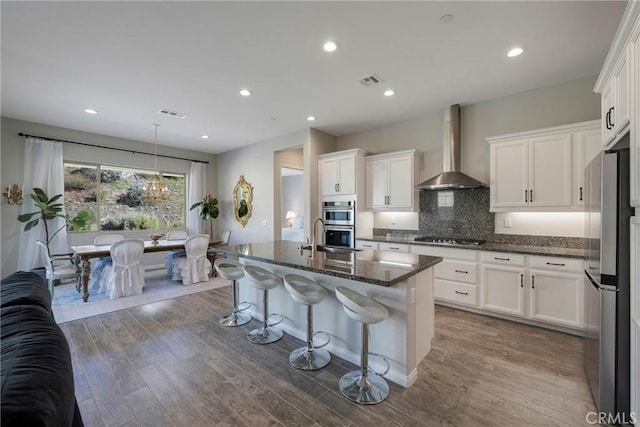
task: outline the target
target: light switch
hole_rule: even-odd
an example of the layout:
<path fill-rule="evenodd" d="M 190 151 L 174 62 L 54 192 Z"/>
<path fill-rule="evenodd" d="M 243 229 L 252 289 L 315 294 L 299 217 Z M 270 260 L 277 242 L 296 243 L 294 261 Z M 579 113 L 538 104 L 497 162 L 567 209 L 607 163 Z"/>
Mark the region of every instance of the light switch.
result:
<path fill-rule="evenodd" d="M 506 228 L 510 228 L 512 225 L 511 218 L 504 218 L 504 227 Z"/>

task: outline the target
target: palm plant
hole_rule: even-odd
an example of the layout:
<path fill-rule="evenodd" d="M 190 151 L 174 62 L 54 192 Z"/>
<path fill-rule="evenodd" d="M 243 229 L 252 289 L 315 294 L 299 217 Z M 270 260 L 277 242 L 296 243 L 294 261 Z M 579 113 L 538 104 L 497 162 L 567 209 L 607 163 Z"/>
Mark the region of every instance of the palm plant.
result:
<path fill-rule="evenodd" d="M 43 223 L 45 235 L 44 242 L 48 249 L 50 243 L 53 239 L 63 228 L 67 227 L 73 231 L 86 230 L 94 219 L 94 215 L 90 212 L 86 210 L 80 210 L 73 218 L 69 215 L 63 214 L 63 204 L 58 202 L 63 194 L 58 194 L 50 198 L 41 188 L 34 188 L 33 192 L 30 196 L 35 203 L 38 210 L 34 212 L 22 214 L 18 216 L 18 221 L 26 223 L 23 231 L 27 231 L 35 227 L 41 222 Z M 56 218 L 63 218 L 64 224 L 50 235 L 49 225 L 48 222 Z"/>
<path fill-rule="evenodd" d="M 210 224 L 210 232 L 213 233 L 213 224 L 212 220 L 218 217 L 219 213 L 219 209 L 217 206 L 218 200 L 209 194 L 200 201 L 195 203 L 190 207 L 190 211 L 200 207 L 200 211 L 199 215 L 203 221 L 209 220 Z"/>

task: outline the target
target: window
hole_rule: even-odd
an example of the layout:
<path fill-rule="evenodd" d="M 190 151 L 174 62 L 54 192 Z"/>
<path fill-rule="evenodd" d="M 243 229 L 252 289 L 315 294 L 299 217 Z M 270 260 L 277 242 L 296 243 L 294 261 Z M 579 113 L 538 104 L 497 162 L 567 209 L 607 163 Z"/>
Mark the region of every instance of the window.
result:
<path fill-rule="evenodd" d="M 142 187 L 153 175 L 153 171 L 103 165 L 94 165 L 71 163 L 65 163 L 64 168 L 65 192 L 65 209 L 67 214 L 73 215 L 82 209 L 91 211 L 97 220 L 91 225 L 90 231 L 135 230 L 184 227 L 186 206 L 185 192 L 186 184 L 185 175 L 161 172 L 162 178 L 171 193 L 171 198 L 165 203 L 147 203 L 142 198 Z"/>

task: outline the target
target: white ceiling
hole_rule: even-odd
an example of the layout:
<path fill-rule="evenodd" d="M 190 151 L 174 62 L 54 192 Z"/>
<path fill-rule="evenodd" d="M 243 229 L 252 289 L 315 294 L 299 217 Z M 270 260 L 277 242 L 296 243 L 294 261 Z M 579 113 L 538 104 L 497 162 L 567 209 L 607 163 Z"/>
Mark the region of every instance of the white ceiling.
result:
<path fill-rule="evenodd" d="M 338 136 L 439 112 L 452 103 L 468 104 L 599 73 L 627 2 L 610 1 L 442 2 L 68 2 L 1 2 L 1 30 L 2 112 L 4 116 L 102 134 L 153 142 L 153 123 L 159 123 L 158 143 L 206 152 L 218 153 L 312 126 Z M 357 81 L 373 72 L 384 80 L 377 86 L 365 87 Z M 340 50 L 327 55 L 321 48 L 326 39 L 338 40 Z M 505 52 L 514 45 L 526 46 L 525 54 L 511 60 Z M 160 107 L 188 114 L 184 120 L 159 115 Z M 246 87 L 253 91 L 252 97 L 241 97 L 237 91 Z M 397 95 L 386 99 L 382 91 L 392 87 Z M 454 20 L 443 25 L 439 18 L 451 13 Z M 82 111 L 91 107 L 100 113 L 92 116 Z M 310 113 L 318 118 L 313 124 L 305 119 Z"/>

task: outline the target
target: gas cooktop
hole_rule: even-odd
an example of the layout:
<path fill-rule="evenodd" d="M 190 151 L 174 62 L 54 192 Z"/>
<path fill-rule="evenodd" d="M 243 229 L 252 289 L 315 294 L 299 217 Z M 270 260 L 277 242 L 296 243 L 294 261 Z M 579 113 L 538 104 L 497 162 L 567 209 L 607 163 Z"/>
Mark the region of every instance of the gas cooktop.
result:
<path fill-rule="evenodd" d="M 478 239 L 451 238 L 437 237 L 427 236 L 415 237 L 414 241 L 423 242 L 435 243 L 455 245 L 479 245 L 483 244 L 486 240 Z"/>

